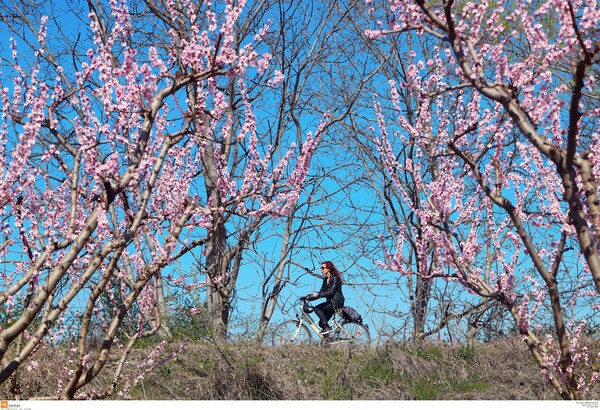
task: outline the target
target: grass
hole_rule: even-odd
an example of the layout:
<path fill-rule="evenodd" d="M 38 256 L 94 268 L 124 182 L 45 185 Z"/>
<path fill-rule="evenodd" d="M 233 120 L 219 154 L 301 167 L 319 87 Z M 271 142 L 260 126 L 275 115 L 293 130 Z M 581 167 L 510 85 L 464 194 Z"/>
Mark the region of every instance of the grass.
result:
<path fill-rule="evenodd" d="M 392 383 L 399 378 L 395 371 L 392 361 L 390 360 L 389 351 L 381 349 L 373 352 L 366 353 L 362 359 L 366 362 L 358 368 L 358 378 L 362 380 L 371 387 L 376 387 L 382 384 Z"/>
<path fill-rule="evenodd" d="M 442 347 L 435 345 L 430 345 L 423 347 L 418 345 L 410 352 L 417 357 L 426 360 L 434 359 L 438 359 L 443 356 Z"/>
<path fill-rule="evenodd" d="M 471 394 L 479 392 L 485 393 L 489 387 L 489 383 L 481 378 L 479 374 L 469 374 L 466 379 L 450 378 L 441 377 L 435 373 L 429 376 L 422 376 L 413 383 L 408 382 L 414 399 L 419 400 L 431 400 L 444 399 L 450 396 L 461 396 L 465 394 Z"/>
<path fill-rule="evenodd" d="M 158 360 L 160 365 L 141 378 L 138 363 L 148 356 L 151 347 L 134 350 L 126 365 L 118 390 L 122 390 L 128 381 L 132 386 L 124 396 L 113 398 L 143 400 L 422 400 L 560 400 L 552 387 L 546 384 L 526 349 L 517 340 L 465 346 L 436 343 L 411 343 L 391 344 L 374 348 L 353 348 L 346 346 L 296 346 L 270 347 L 248 343 L 228 344 L 190 343 L 182 350 L 179 344 L 169 344 Z M 27 388 L 28 398 L 43 396 L 53 397 L 65 361 L 57 354 L 39 362 L 42 367 L 38 376 Z M 110 382 L 113 373 L 105 372 L 90 388 L 100 390 Z M 600 398 L 600 385 L 587 399 L 596 400 Z M 0 397 L 7 397 L 6 386 L 0 385 Z M 108 363 L 107 369 L 114 368 L 114 363 Z M 178 355 L 171 357 L 176 350 Z"/>
<path fill-rule="evenodd" d="M 475 346 L 471 345 L 463 345 L 459 347 L 457 352 L 459 357 L 464 360 L 471 363 L 474 362 L 476 355 L 476 350 Z"/>

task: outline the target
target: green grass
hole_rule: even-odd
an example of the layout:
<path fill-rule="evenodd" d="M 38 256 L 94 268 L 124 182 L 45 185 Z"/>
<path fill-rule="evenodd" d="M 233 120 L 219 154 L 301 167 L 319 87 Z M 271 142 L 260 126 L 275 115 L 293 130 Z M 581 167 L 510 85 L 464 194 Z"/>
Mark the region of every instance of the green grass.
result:
<path fill-rule="evenodd" d="M 383 383 L 384 384 L 390 383 L 396 380 L 397 378 L 392 361 L 386 351 L 377 351 L 376 352 L 365 357 L 365 362 L 358 370 L 358 377 L 370 386 L 375 387 Z"/>
<path fill-rule="evenodd" d="M 438 346 L 426 346 L 422 347 L 416 347 L 413 349 L 409 350 L 413 355 L 417 357 L 425 360 L 434 359 L 440 359 L 443 355 L 442 349 Z"/>
<path fill-rule="evenodd" d="M 489 388 L 489 384 L 478 375 L 473 373 L 469 374 L 466 379 L 452 378 L 444 378 L 436 373 L 428 376 L 422 376 L 414 381 L 408 381 L 407 384 L 410 388 L 415 400 L 433 400 L 442 399 L 451 395 L 470 393 L 478 391 L 484 391 Z"/>
<path fill-rule="evenodd" d="M 458 352 L 458 356 L 462 359 L 470 363 L 473 363 L 475 359 L 476 355 L 476 350 L 474 346 L 470 345 L 463 345 L 459 347 Z"/>

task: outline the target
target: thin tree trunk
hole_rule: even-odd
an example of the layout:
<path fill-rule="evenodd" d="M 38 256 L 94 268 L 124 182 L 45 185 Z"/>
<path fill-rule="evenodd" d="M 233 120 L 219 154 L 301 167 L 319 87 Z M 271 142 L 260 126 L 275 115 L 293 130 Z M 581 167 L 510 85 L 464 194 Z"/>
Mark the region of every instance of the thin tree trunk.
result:
<path fill-rule="evenodd" d="M 413 338 L 416 340 L 422 340 L 425 336 L 425 325 L 429 300 L 431 292 L 431 282 L 418 275 L 417 279 L 416 298 L 411 309 L 414 323 L 413 332 Z"/>
<path fill-rule="evenodd" d="M 229 279 L 224 276 L 227 274 L 227 264 L 225 260 L 226 234 L 226 230 L 221 221 L 216 221 L 212 232 L 213 236 L 208 245 L 206 260 L 206 275 L 208 284 L 206 288 L 206 304 L 214 336 L 216 340 L 226 340 L 229 320 L 230 296 L 226 285 Z"/>
<path fill-rule="evenodd" d="M 285 232 L 283 236 L 283 242 L 281 248 L 279 262 L 276 269 L 273 288 L 261 306 L 261 313 L 259 321 L 259 327 L 257 335 L 257 340 L 262 341 L 265 335 L 266 329 L 271 319 L 276 307 L 279 294 L 282 289 L 285 285 L 283 278 L 285 266 L 287 265 L 286 260 L 290 250 L 292 223 L 294 218 L 293 216 L 295 212 L 292 212 L 288 217 Z"/>

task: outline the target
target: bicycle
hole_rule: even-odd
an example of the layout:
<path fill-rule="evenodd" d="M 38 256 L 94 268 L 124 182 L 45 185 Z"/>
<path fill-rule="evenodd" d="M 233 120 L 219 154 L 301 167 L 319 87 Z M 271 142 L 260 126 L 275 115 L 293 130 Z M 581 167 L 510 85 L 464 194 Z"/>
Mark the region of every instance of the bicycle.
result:
<path fill-rule="evenodd" d="M 272 345 L 300 344 L 312 344 L 313 342 L 311 331 L 318 335 L 319 341 L 334 344 L 348 344 L 370 346 L 371 339 L 367 324 L 355 323 L 344 319 L 341 309 L 337 309 L 331 321 L 331 331 L 324 333 L 317 323 L 308 315 L 313 312 L 314 307 L 309 302 L 305 296 L 298 299 L 301 305 L 300 314 L 296 313 L 296 319 L 285 321 L 277 326 L 274 331 L 272 337 Z"/>

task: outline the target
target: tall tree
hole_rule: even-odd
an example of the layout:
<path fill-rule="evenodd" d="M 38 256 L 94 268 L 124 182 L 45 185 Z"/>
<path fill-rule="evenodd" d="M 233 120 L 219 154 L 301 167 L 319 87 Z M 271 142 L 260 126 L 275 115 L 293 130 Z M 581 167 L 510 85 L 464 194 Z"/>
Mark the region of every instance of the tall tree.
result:
<path fill-rule="evenodd" d="M 271 56 L 254 51 L 267 29 L 259 30 L 253 38 L 241 44 L 235 34 L 245 2 L 231 3 L 166 2 L 162 9 L 149 2 L 143 13 L 132 12 L 124 3 L 90 3 L 90 42 L 81 41 L 91 48 L 84 54 L 72 53 L 75 66 L 68 66 L 53 54 L 47 36 L 53 22 L 44 17 L 34 40 L 26 36 L 24 43 L 13 42 L 12 61 L 3 67 L 0 139 L 3 178 L 0 184 L 0 203 L 3 225 L 2 257 L 9 267 L 1 273 L 5 288 L 0 294 L 0 305 L 9 318 L 0 330 L 0 384 L 10 380 L 14 395 L 19 398 L 18 370 L 50 342 L 74 343 L 63 380 L 59 381 L 57 397 L 71 400 L 103 370 L 111 354 L 122 354 L 121 363 L 139 338 L 156 332 L 161 320 L 156 308 L 156 281 L 166 267 L 203 245 L 207 267 L 220 263 L 223 222 L 235 215 L 250 224 L 266 215 L 285 216 L 296 202 L 320 133 L 306 135 L 300 151 L 291 144 L 273 144 L 256 131 L 250 96 L 252 85 L 266 83 L 275 88 L 281 77 L 267 70 Z M 164 27 L 163 48 L 138 41 L 141 30 Z M 210 277 L 206 285 L 218 288 L 235 276 L 235 268 Z M 89 343 L 95 318 L 99 319 L 93 332 L 103 340 L 98 346 Z M 122 367 L 118 365 L 112 387 L 95 395 L 112 394 Z M 235 121 L 230 115 L 234 103 L 244 114 Z M 30 59 L 24 50 L 37 42 Z M 174 282 L 185 282 L 186 278 L 175 278 Z M 153 316 L 153 323 L 142 320 Z"/>
<path fill-rule="evenodd" d="M 413 209 L 424 223 L 424 240 L 418 256 L 423 262 L 435 256 L 440 266 L 430 274 L 459 282 L 472 294 L 499 303 L 513 316 L 514 324 L 544 374 L 564 399 L 580 399 L 599 376 L 590 365 L 593 354 L 584 342 L 585 317 L 574 313 L 598 296 L 600 288 L 598 173 L 597 157 L 598 90 L 595 83 L 600 45 L 597 40 L 599 10 L 595 3 L 567 1 L 545 2 L 453 2 L 436 3 L 392 1 L 386 13 L 388 26 L 366 32 L 374 39 L 384 35 L 401 35 L 410 31 L 433 45 L 433 56 L 410 65 L 407 83 L 391 84 L 392 95 L 397 99 L 398 89 L 408 89 L 420 99 L 418 121 L 411 125 L 400 110 L 397 117 L 401 131 L 421 155 L 439 162 L 440 178 L 430 181 L 423 177 L 424 170 L 416 162 L 398 164 L 382 118 L 378 143 L 390 176 L 402 191 L 398 173 L 409 173 L 423 190 L 422 207 Z M 395 255 L 389 257 L 389 267 L 402 269 L 404 237 L 400 237 Z M 424 251 L 429 243 L 435 243 L 433 256 Z"/>

